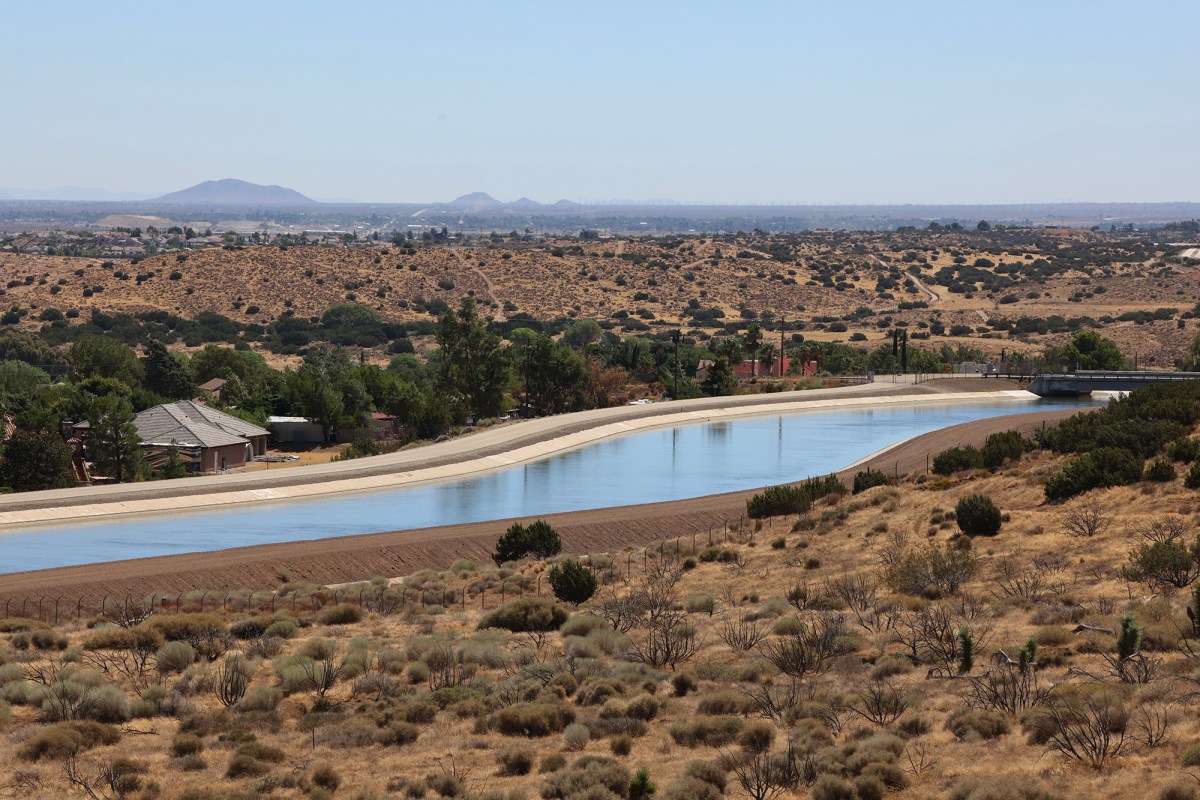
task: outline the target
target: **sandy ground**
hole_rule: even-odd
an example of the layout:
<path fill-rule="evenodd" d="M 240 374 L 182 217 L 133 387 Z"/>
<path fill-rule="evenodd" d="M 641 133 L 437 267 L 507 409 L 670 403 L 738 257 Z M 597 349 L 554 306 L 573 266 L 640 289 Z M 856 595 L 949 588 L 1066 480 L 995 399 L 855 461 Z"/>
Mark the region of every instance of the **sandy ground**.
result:
<path fill-rule="evenodd" d="M 498 536 L 513 520 L 494 521 L 230 549 L 221 551 L 148 558 L 4 575 L 0 584 L 0 602 L 63 598 L 63 603 L 98 602 L 103 597 L 143 596 L 151 592 L 175 594 L 203 589 L 218 591 L 245 589 L 269 590 L 283 582 L 282 574 L 323 584 L 342 583 L 382 575 L 406 574 L 424 568 L 442 568 L 456 558 L 487 559 Z M 685 500 L 548 515 L 546 519 L 560 532 L 567 552 L 613 551 L 674 537 L 720 538 L 726 525 L 738 526 L 751 490 Z M 945 448 L 968 443 L 979 444 L 992 432 L 1015 429 L 1027 432 L 1075 413 L 1078 409 L 1059 409 L 965 423 L 910 440 L 841 473 L 844 479 L 865 468 L 904 472 L 924 470 L 928 459 Z"/>

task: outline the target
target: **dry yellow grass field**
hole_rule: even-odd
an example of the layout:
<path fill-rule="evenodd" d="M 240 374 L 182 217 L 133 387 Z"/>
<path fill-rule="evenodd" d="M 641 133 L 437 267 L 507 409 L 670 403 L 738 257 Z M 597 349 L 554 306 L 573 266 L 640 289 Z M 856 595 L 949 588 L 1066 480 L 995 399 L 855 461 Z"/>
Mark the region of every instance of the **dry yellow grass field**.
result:
<path fill-rule="evenodd" d="M 1197 724 L 1198 639 L 1185 613 L 1188 590 L 1156 592 L 1119 576 L 1129 554 L 1156 522 L 1173 522 L 1193 538 L 1200 500 L 1178 480 L 1096 491 L 1065 507 L 1045 504 L 1042 483 L 1062 465 L 1058 458 L 1035 453 L 1004 469 L 939 479 L 920 478 L 823 501 L 809 514 L 716 534 L 717 542 L 676 540 L 643 550 L 587 555 L 601 580 L 597 596 L 575 609 L 563 632 L 515 633 L 479 625 L 503 600 L 549 594 L 545 562 L 521 562 L 501 568 L 462 562 L 390 581 L 326 589 L 299 586 L 300 605 L 266 609 L 199 612 L 197 594 L 179 616 L 164 608 L 147 621 L 91 619 L 56 627 L 5 621 L 0 694 L 5 700 L 1 797 L 319 797 L 610 798 L 595 785 L 625 781 L 643 766 L 666 798 L 718 796 L 701 784 L 724 773 L 728 797 L 900 798 L 1157 797 L 1166 786 L 1182 784 L 1176 797 L 1195 797 Z M 976 570 L 958 587 L 901 591 L 886 563 L 929 546 L 953 554 L 958 528 L 948 512 L 963 494 L 989 494 L 1007 515 L 999 536 L 972 541 Z M 1045 709 L 1075 691 L 1102 704 L 1109 751 L 1096 765 L 1066 757 L 1046 743 Z M 1014 713 L 983 710 L 974 698 L 992 677 L 1027 677 L 1031 707 Z M 1123 614 L 1134 614 L 1144 633 L 1138 656 L 1123 681 L 1112 661 L 1117 635 L 1074 626 L 1120 629 Z M 783 657 L 811 631 L 837 623 L 839 633 L 794 682 L 778 668 L 799 662 Z M 695 629 L 675 659 L 649 657 L 655 617 Z M 103 718 L 120 741 L 101 746 L 90 729 L 81 739 L 46 726 L 56 715 Z M 217 694 L 236 659 L 249 677 L 245 698 L 225 709 Z M 961 675 L 952 653 L 961 627 L 970 629 L 977 651 L 971 671 Z M 1066 515 L 1079 508 L 1094 511 L 1102 524 L 1092 537 L 1069 534 Z M 1034 665 L 1026 672 L 1004 663 L 1032 638 L 1039 643 Z M 779 785 L 755 795 L 755 765 Z M 367 611 L 335 602 L 363 591 Z M 781 777 L 778 762 L 788 751 L 796 773 Z M 319 700 L 322 669 L 339 673 Z M 975 775 L 990 789 L 972 794 L 966 781 Z"/>

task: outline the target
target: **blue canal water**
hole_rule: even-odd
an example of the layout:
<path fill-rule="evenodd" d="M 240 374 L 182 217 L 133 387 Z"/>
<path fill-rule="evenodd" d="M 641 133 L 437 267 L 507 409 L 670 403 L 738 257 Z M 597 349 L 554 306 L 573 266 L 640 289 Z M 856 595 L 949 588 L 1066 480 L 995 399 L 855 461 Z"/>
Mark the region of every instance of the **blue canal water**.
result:
<path fill-rule="evenodd" d="M 607 440 L 541 460 L 477 476 L 410 488 L 142 517 L 138 516 L 0 532 L 0 573 L 298 540 L 311 539 L 681 499 L 793 481 L 836 471 L 891 444 L 948 426 L 990 417 L 1028 412 L 1051 406 L 1090 406 L 1100 401 L 1017 400 L 931 405 L 899 405 L 754 417 L 655 430 Z"/>

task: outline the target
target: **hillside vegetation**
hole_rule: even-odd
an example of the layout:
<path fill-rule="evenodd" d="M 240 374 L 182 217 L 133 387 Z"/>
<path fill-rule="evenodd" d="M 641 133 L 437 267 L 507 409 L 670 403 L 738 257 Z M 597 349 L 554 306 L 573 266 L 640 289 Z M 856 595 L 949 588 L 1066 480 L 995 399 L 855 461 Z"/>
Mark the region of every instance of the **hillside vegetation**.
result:
<path fill-rule="evenodd" d="M 1197 797 L 1200 745 L 1196 685 L 1200 678 L 1200 546 L 1194 388 L 1149 391 L 1026 442 L 1002 434 L 987 442 L 977 463 L 969 453 L 942 462 L 940 474 L 856 479 L 855 492 L 813 481 L 794 513 L 621 552 L 562 555 L 545 525 L 515 526 L 500 543 L 499 565 L 457 561 L 438 570 L 340 587 L 316 587 L 281 573 L 274 602 L 195 594 L 153 607 L 135 600 L 56 624 L 9 618 L 2 623 L 3 758 L 13 789 L 30 796 L 207 798 L 250 797 L 676 798 L 988 798 Z M 1068 502 L 1047 501 L 1047 485 L 1096 441 L 1172 419 L 1157 444 L 1108 443 L 1148 467 L 1135 478 L 1083 491 Z"/>

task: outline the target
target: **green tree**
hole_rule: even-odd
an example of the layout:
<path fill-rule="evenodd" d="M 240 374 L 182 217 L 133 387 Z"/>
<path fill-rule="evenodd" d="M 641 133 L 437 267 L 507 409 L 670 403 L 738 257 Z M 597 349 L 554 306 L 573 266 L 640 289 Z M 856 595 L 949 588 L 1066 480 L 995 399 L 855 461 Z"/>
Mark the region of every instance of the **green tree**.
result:
<path fill-rule="evenodd" d="M 140 387 L 142 379 L 142 370 L 135 352 L 113 336 L 95 335 L 88 335 L 82 337 L 73 344 L 68 354 L 68 359 L 77 378 L 100 377 L 118 380 L 132 388 Z"/>
<path fill-rule="evenodd" d="M 304 417 L 321 426 L 325 440 L 329 440 L 344 410 L 343 394 L 319 368 L 312 365 L 306 365 L 290 376 L 289 388 Z"/>
<path fill-rule="evenodd" d="M 77 483 L 72 463 L 72 450 L 56 431 L 46 428 L 36 428 L 30 429 L 18 427 L 4 444 L 0 460 L 0 485 L 23 491 L 72 487 Z"/>
<path fill-rule="evenodd" d="M 115 394 L 96 398 L 88 416 L 89 425 L 87 446 L 100 474 L 112 478 L 120 484 L 137 478 L 142 460 L 141 438 L 134 423 L 135 416 L 128 401 Z"/>
<path fill-rule="evenodd" d="M 469 413 L 479 417 L 494 417 L 501 412 L 507 370 L 499 336 L 488 331 L 476 311 L 474 298 L 464 298 L 458 312 L 447 310 L 440 318 L 437 331 L 437 340 L 441 351 L 439 361 L 439 380 L 447 394 Z"/>
<path fill-rule="evenodd" d="M 1200 333 L 1192 341 L 1181 365 L 1182 370 L 1190 372 L 1200 371 Z"/>
<path fill-rule="evenodd" d="M 185 399 L 192 395 L 195 384 L 190 364 L 184 354 L 171 352 L 165 345 L 156 340 L 149 340 L 145 346 L 146 354 L 142 362 L 146 387 L 160 396 L 171 399 Z"/>
<path fill-rule="evenodd" d="M 592 571 L 575 560 L 568 559 L 559 564 L 552 565 L 548 573 L 548 579 L 556 598 L 565 602 L 570 602 L 577 605 L 590 599 L 595 593 L 597 586 L 597 579 Z"/>
<path fill-rule="evenodd" d="M 651 780 L 649 770 L 643 766 L 635 774 L 630 783 L 628 791 L 628 800 L 651 800 L 655 795 L 657 791 L 657 785 Z"/>
<path fill-rule="evenodd" d="M 1063 356 L 1068 362 L 1068 366 L 1078 370 L 1121 370 L 1127 366 L 1127 361 L 1115 342 L 1092 330 L 1080 330 L 1075 333 L 1071 341 L 1063 349 Z"/>
<path fill-rule="evenodd" d="M 528 553 L 539 559 L 549 558 L 560 553 L 562 549 L 561 538 L 555 529 L 543 520 L 538 520 L 527 527 L 528 543 Z"/>
<path fill-rule="evenodd" d="M 563 335 L 563 342 L 575 349 L 581 349 L 591 344 L 601 341 L 603 334 L 603 330 L 595 319 L 581 319 L 569 326 Z"/>
<path fill-rule="evenodd" d="M 514 372 L 519 376 L 530 406 L 552 413 L 562 413 L 567 411 L 580 410 L 587 405 L 589 374 L 584 359 L 568 346 L 556 343 L 549 336 L 528 331 L 532 336 L 513 339 L 519 342 L 517 349 L 518 355 L 513 364 Z"/>
<path fill-rule="evenodd" d="M 760 326 L 756 323 L 752 323 L 748 328 L 744 336 L 745 350 L 753 360 L 757 357 L 760 345 L 762 341 L 762 332 Z M 754 363 L 752 363 L 752 377 L 756 375 L 757 371 Z"/>
<path fill-rule="evenodd" d="M 728 358 L 719 355 L 708 368 L 706 377 L 701 381 L 702 392 L 710 396 L 722 396 L 734 394 L 738 385 L 734 376 Z"/>

